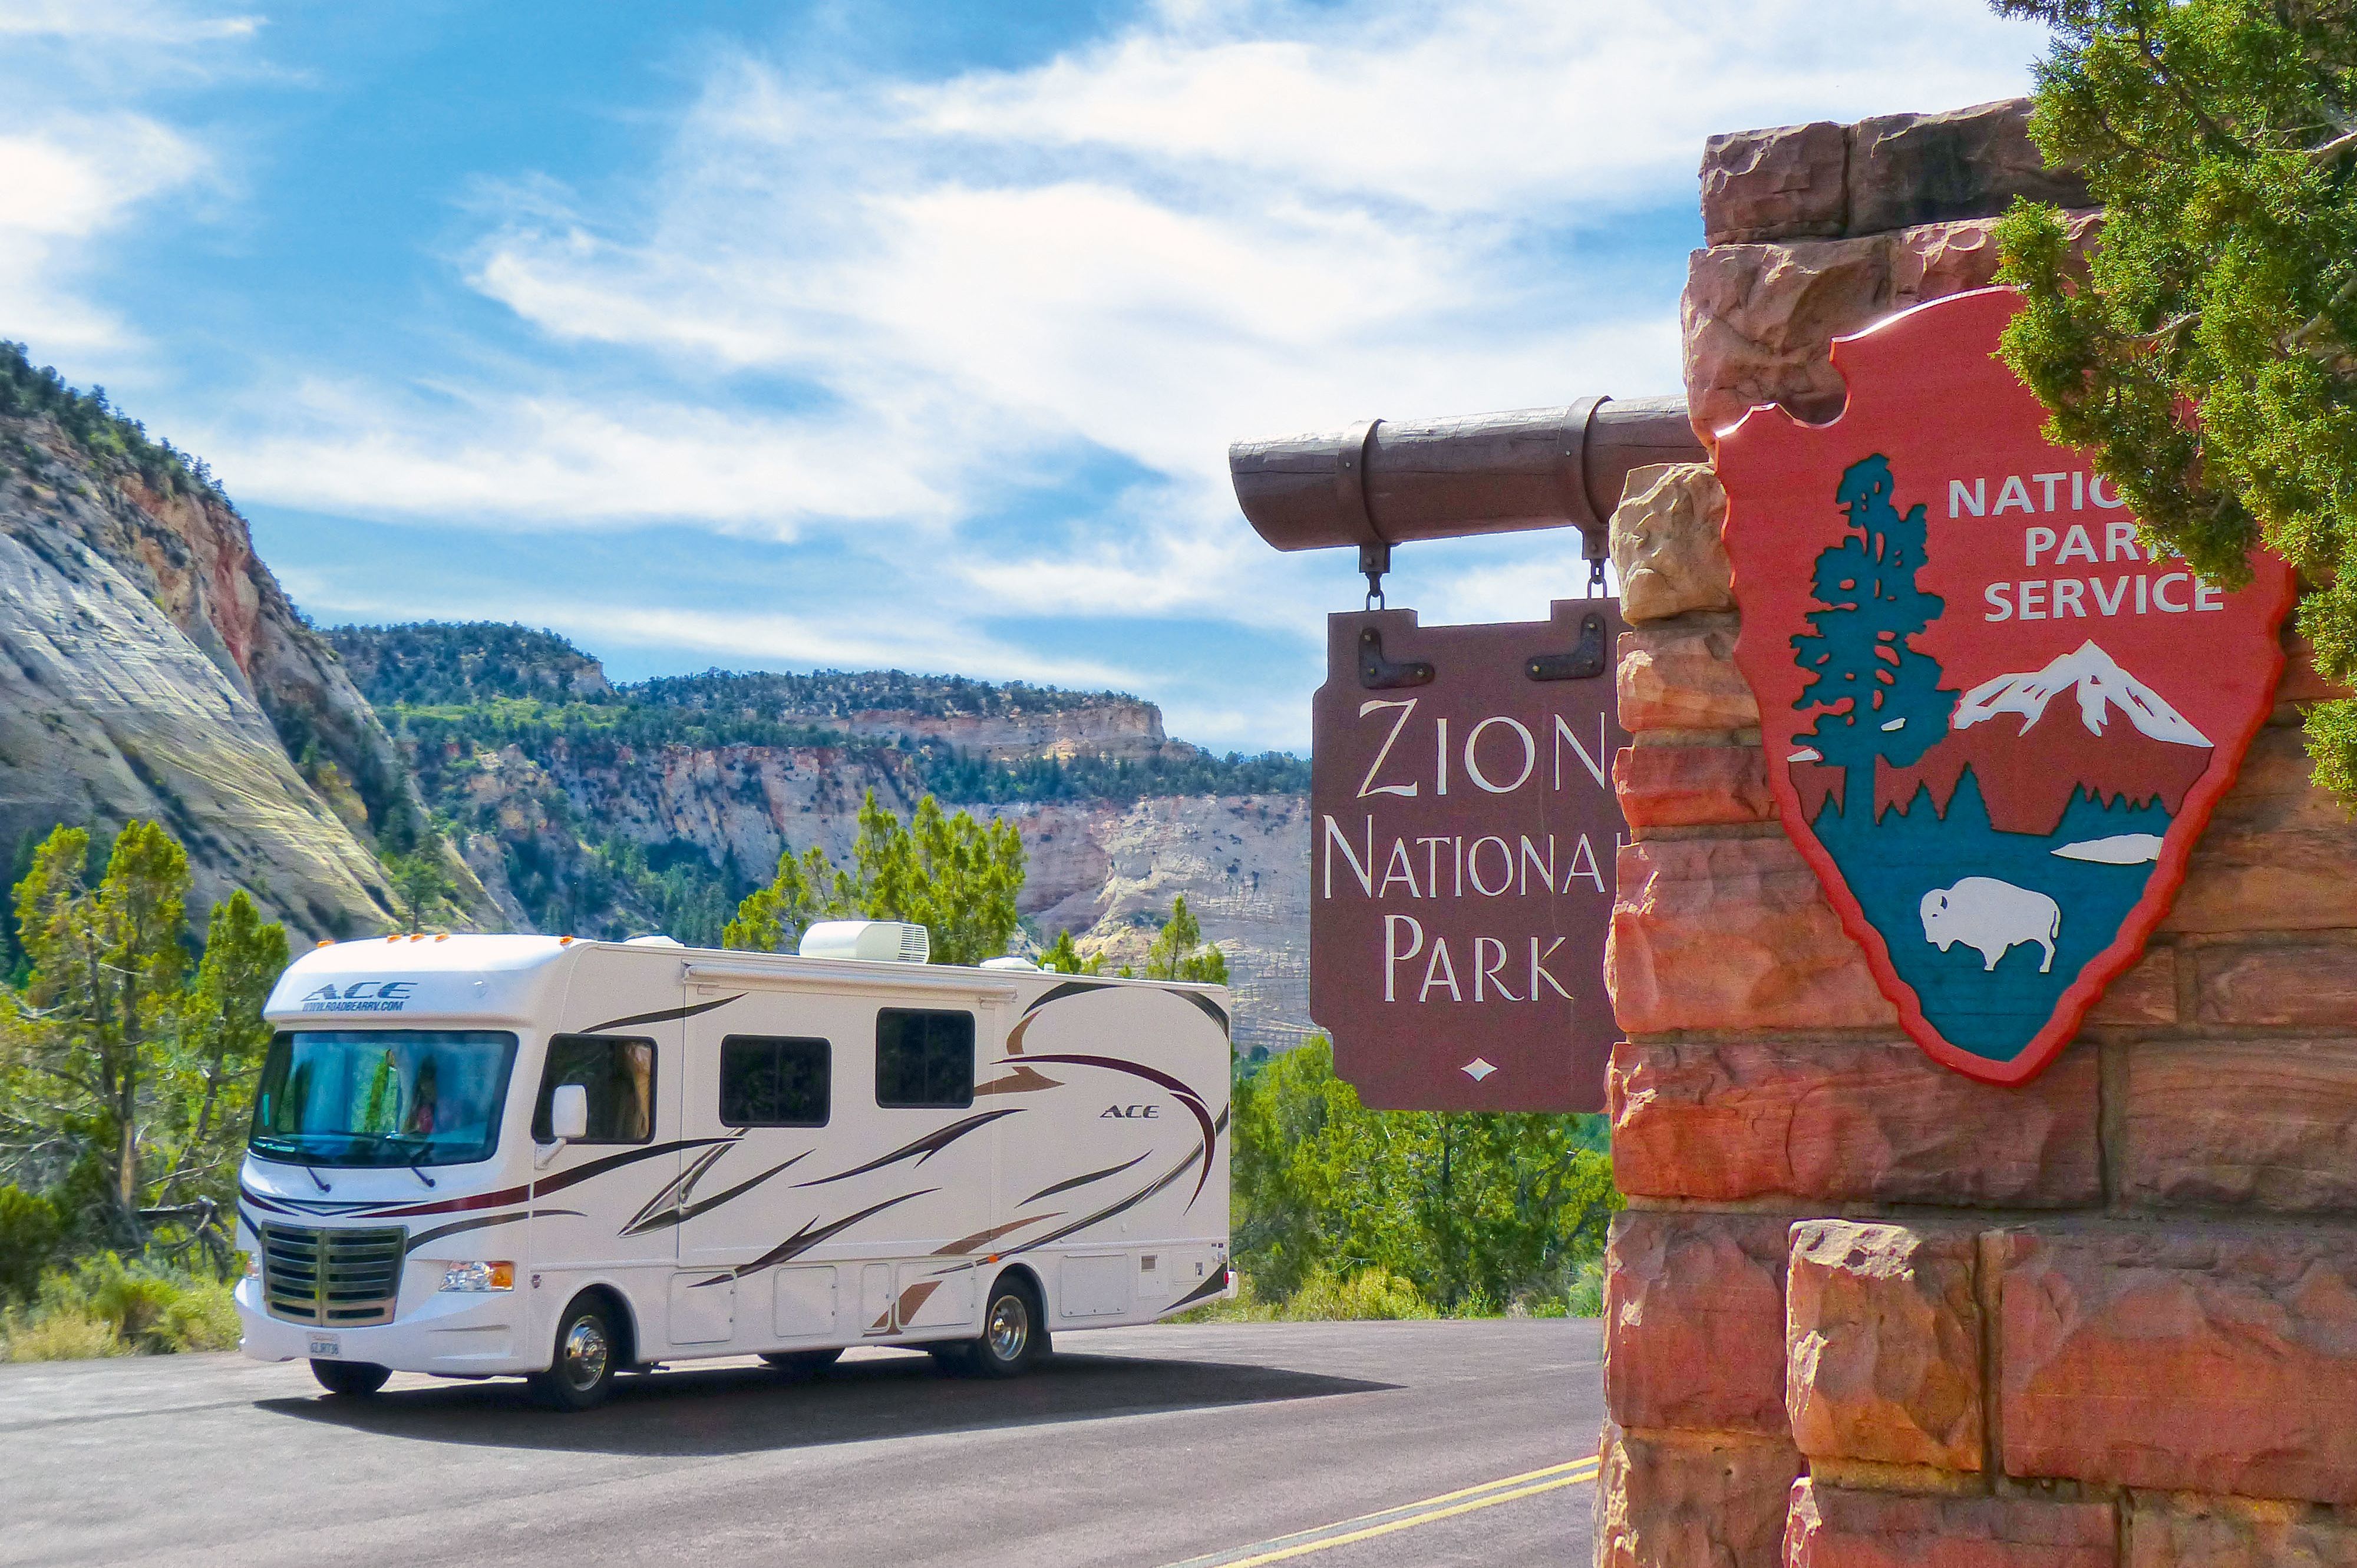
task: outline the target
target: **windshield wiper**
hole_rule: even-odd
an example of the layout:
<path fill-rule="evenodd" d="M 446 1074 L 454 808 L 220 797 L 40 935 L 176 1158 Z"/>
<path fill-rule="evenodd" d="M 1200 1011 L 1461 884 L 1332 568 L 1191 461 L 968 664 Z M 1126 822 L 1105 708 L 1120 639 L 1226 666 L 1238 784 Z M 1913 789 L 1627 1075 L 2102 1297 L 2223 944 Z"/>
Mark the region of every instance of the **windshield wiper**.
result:
<path fill-rule="evenodd" d="M 430 1189 L 436 1188 L 437 1184 L 419 1167 L 414 1165 L 408 1167 L 415 1176 Z"/>

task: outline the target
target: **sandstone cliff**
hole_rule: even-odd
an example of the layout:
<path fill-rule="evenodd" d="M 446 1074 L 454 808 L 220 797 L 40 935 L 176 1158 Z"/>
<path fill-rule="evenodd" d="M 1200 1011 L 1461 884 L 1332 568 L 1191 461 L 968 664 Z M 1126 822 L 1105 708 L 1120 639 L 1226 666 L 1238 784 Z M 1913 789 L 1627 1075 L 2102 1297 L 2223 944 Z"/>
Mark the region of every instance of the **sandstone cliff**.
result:
<path fill-rule="evenodd" d="M 328 646 L 304 624 L 253 550 L 249 529 L 198 466 L 26 361 L 14 345 L 0 346 L 0 842 L 16 843 L 65 822 L 109 834 L 134 817 L 163 822 L 190 852 L 198 911 L 242 885 L 299 938 L 368 932 L 396 925 L 403 907 L 375 852 L 375 832 L 393 827 L 416 839 L 425 813 L 401 757 Z M 487 897 L 453 856 L 443 856 L 441 916 L 464 921 L 492 915 Z M 439 854 L 429 835 L 416 847 Z"/>

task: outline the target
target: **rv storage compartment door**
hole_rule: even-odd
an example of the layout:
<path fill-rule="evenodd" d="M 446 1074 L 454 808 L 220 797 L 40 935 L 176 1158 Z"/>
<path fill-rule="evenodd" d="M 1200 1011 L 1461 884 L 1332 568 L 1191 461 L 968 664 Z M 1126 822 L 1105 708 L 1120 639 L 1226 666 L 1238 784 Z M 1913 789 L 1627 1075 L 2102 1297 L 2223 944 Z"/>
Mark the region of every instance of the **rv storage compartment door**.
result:
<path fill-rule="evenodd" d="M 861 1311 L 860 1330 L 863 1335 L 888 1332 L 893 1326 L 891 1316 L 894 1304 L 891 1290 L 892 1269 L 888 1263 L 864 1264 L 861 1273 Z"/>
<path fill-rule="evenodd" d="M 773 1333 L 781 1339 L 834 1335 L 836 1326 L 836 1269 L 830 1267 L 778 1268 L 774 1274 L 775 1283 Z"/>
<path fill-rule="evenodd" d="M 1129 1310 L 1132 1260 L 1126 1252 L 1067 1256 L 1061 1264 L 1061 1314 L 1068 1318 L 1121 1315 Z"/>
<path fill-rule="evenodd" d="M 673 1345 L 724 1343 L 733 1337 L 735 1280 L 726 1275 L 676 1274 L 672 1278 L 669 1301 L 670 1339 Z"/>
<path fill-rule="evenodd" d="M 900 1265 L 899 1286 L 899 1306 L 903 1328 L 920 1328 L 973 1325 L 974 1318 L 974 1271 L 964 1267 L 942 1274 L 941 1262 Z"/>

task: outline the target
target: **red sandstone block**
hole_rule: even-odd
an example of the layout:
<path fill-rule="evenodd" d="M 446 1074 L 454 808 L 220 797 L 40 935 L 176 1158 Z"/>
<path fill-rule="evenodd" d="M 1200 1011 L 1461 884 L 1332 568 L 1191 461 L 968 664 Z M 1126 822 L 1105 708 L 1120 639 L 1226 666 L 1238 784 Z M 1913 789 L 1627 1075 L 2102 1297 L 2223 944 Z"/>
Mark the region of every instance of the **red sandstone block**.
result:
<path fill-rule="evenodd" d="M 2202 1023 L 2279 1027 L 2336 1029 L 2357 1028 L 2357 945 L 2341 941 L 2312 941 L 2282 945 L 2204 947 L 2190 953 L 2196 966 L 2200 1018 Z"/>
<path fill-rule="evenodd" d="M 2357 1210 L 2357 1039 L 2141 1042 L 2128 1055 L 2119 1166 L 2122 1195 L 2134 1202 L 2193 1206 L 2233 1206 L 2296 1214 Z"/>
<path fill-rule="evenodd" d="M 1607 1425 L 1593 1515 L 1596 1568 L 1775 1568 L 1780 1557 L 1788 1494 L 1802 1466 L 1799 1454 L 1780 1439 L 1669 1433 L 1632 1434 Z"/>
<path fill-rule="evenodd" d="M 1773 837 L 1639 841 L 1620 849 L 1616 897 L 1606 958 L 1606 978 L 1620 1028 L 1637 1034 L 1697 1029 L 1896 1027 L 1896 1012 L 1876 988 L 1860 950 L 1843 931 L 1813 872 L 1781 834 Z"/>
<path fill-rule="evenodd" d="M 1698 624 L 1674 623 L 1638 628 L 1620 635 L 1615 679 L 1620 722 L 1630 733 L 1663 729 L 1728 730 L 1759 725 L 1757 701 L 1731 660 L 1736 631 L 1731 619 Z"/>
<path fill-rule="evenodd" d="M 2113 1505 L 2102 1502 L 2059 1502 L 2020 1498 L 1919 1496 L 1854 1490 L 1802 1479 L 1792 1489 L 1783 1558 L 1784 1568 L 2116 1568 L 2116 1530 Z"/>
<path fill-rule="evenodd" d="M 2357 1568 L 2357 1520 L 2307 1505 L 2221 1498 L 2179 1497 L 2137 1498 L 2129 1505 L 2126 1568 Z"/>
<path fill-rule="evenodd" d="M 2309 703 L 2349 696 L 2350 692 L 2325 678 L 2316 667 L 2312 644 L 2295 632 L 2286 638 L 2287 663 L 2275 697 L 2279 702 Z"/>
<path fill-rule="evenodd" d="M 1625 1211 L 1613 1220 L 1608 1251 L 1604 1309 L 1605 1384 L 1608 1412 L 1621 1426 L 1751 1432 L 1786 1438 L 1788 1431 L 1784 1405 L 1784 1285 L 1788 1220 L 1776 1216 Z"/>
<path fill-rule="evenodd" d="M 2177 986 L 2178 961 L 2176 949 L 2157 946 L 2147 950 L 2136 964 L 2112 983 L 2085 1017 L 2089 1025 L 2135 1026 L 2175 1023 L 2178 1016 Z"/>
<path fill-rule="evenodd" d="M 2005 1471 L 2018 1477 L 2069 1477 L 2098 1484 L 2357 1503 L 2357 1234 L 2345 1230 L 2234 1230 L 2190 1226 L 2166 1231 L 1995 1232 L 1986 1262 L 2000 1270 L 2000 1420 Z"/>
<path fill-rule="evenodd" d="M 2005 1090 L 1979 1084 L 1932 1063 L 1911 1042 L 1747 1042 L 1714 1044 L 1624 1043 L 1616 1047 L 1609 1078 L 1616 1181 L 1626 1194 L 1721 1202 L 1782 1195 L 1815 1200 L 2053 1207 L 2088 1206 L 2101 1201 L 2098 1058 L 2092 1047 L 2068 1050 L 2029 1086 Z"/>
<path fill-rule="evenodd" d="M 1620 748 L 1614 761 L 1613 783 L 1623 813 L 1632 828 L 1736 824 L 1770 820 L 1773 813 L 1761 752 L 1757 746 L 1647 746 Z"/>
<path fill-rule="evenodd" d="M 2314 788 L 2299 730 L 2270 727 L 2254 740 L 2239 779 L 2222 800 L 2201 841 L 2193 852 L 2188 875 L 2163 928 L 2176 931 L 2234 933 L 2268 930 L 2305 930 L 2357 927 L 2357 825 L 2331 793 Z"/>
<path fill-rule="evenodd" d="M 1793 1225 L 1787 1285 L 1786 1402 L 1795 1444 L 1812 1459 L 1847 1459 L 1974 1472 L 1983 1468 L 1982 1316 L 1975 1295 L 1975 1234 L 1966 1230 L 1928 1231 L 1898 1225 L 1824 1219 Z"/>

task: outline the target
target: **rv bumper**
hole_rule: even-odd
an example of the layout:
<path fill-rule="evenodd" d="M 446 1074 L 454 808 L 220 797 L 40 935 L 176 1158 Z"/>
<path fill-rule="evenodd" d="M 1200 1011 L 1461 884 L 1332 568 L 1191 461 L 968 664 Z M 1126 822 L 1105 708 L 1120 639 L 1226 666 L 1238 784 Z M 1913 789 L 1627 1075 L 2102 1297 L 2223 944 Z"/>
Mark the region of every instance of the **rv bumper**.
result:
<path fill-rule="evenodd" d="M 235 1300 L 243 1330 L 242 1350 L 252 1359 L 278 1362 L 302 1359 L 331 1359 L 380 1365 L 400 1371 L 468 1376 L 532 1371 L 546 1366 L 544 1353 L 536 1367 L 525 1348 L 531 1337 L 524 1331 L 525 1309 L 514 1292 L 486 1294 L 434 1292 L 413 1307 L 405 1300 L 393 1323 L 366 1326 L 323 1327 L 276 1318 L 262 1308 L 259 1281 L 249 1278 L 237 1286 Z"/>

